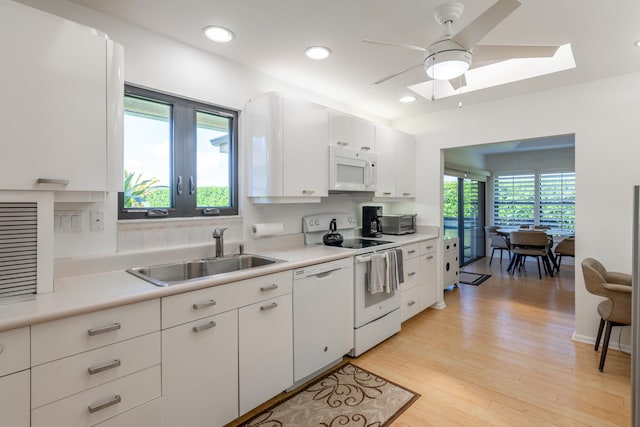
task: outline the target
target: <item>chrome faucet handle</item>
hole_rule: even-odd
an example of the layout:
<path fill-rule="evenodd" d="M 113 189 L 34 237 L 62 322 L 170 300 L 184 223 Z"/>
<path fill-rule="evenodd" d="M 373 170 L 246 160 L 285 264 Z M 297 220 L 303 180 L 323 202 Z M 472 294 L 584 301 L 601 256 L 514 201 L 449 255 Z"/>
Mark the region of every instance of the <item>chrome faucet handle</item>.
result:
<path fill-rule="evenodd" d="M 221 227 L 219 228 L 214 228 L 212 232 L 212 237 L 215 238 L 219 238 L 223 237 L 224 231 L 228 229 L 225 227 Z"/>

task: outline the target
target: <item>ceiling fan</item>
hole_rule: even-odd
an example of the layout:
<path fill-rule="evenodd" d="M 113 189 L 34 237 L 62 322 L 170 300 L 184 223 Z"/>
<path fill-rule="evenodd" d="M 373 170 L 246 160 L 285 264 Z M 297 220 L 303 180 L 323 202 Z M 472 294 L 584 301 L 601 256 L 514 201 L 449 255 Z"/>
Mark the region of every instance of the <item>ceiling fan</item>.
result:
<path fill-rule="evenodd" d="M 455 89 L 466 85 L 465 74 L 467 70 L 497 62 L 515 58 L 544 57 L 552 57 L 560 46 L 494 45 L 477 45 L 480 40 L 522 4 L 517 0 L 499 0 L 464 28 L 454 34 L 453 25 L 460 17 L 464 9 L 464 5 L 458 2 L 447 2 L 437 7 L 433 12 L 434 20 L 445 27 L 444 35 L 426 47 L 378 40 L 366 39 L 361 41 L 368 43 L 401 47 L 424 52 L 425 56 L 423 62 L 377 80 L 374 84 L 380 84 L 400 75 L 420 67 L 424 66 L 428 77 L 435 80 L 448 80 Z"/>

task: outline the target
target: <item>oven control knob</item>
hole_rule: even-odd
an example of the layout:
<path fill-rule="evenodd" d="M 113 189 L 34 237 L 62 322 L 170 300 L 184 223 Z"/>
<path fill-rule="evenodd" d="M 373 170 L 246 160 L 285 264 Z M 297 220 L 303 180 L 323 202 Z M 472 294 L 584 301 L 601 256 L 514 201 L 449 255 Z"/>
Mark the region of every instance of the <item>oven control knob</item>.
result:
<path fill-rule="evenodd" d="M 315 225 L 319 225 L 319 221 L 317 218 L 315 221 Z"/>

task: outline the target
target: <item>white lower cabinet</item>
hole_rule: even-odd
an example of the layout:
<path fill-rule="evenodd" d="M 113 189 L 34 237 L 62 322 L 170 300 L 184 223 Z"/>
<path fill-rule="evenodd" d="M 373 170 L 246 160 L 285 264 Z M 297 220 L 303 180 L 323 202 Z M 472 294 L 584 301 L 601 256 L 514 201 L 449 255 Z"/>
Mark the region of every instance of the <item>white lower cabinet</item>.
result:
<path fill-rule="evenodd" d="M 99 427 L 157 427 L 162 426 L 162 398 L 157 398 L 145 404 L 128 411 L 95 425 Z"/>
<path fill-rule="evenodd" d="M 238 325 L 237 310 L 233 310 L 162 331 L 162 359 L 164 412 L 165 426 L 184 426 L 195 427 L 221 426 L 238 417 L 238 381 L 237 377 L 238 365 Z"/>
<path fill-rule="evenodd" d="M 33 410 L 31 414 L 31 427 L 50 427 L 54 426 L 75 427 L 81 427 L 92 426 L 145 403 L 159 397 L 161 392 L 160 364 L 84 391 Z"/>
<path fill-rule="evenodd" d="M 437 259 L 437 248 L 436 239 L 420 242 L 402 246 L 403 252 L 403 257 L 405 278 L 405 282 L 401 285 L 401 314 L 402 322 L 410 318 L 439 301 L 437 279 L 438 268 Z"/>
<path fill-rule="evenodd" d="M 293 348 L 292 325 L 292 294 L 284 295 L 247 306 L 239 309 L 239 400 L 240 416 L 293 385 Z"/>
<path fill-rule="evenodd" d="M 30 410 L 29 406 L 30 398 L 30 370 L 26 370 L 3 377 L 0 377 L 0 425 L 9 427 L 30 427 Z"/>
<path fill-rule="evenodd" d="M 425 284 L 424 303 L 425 307 L 428 307 L 436 303 L 441 299 L 439 294 L 438 281 L 438 272 L 439 268 L 437 255 L 438 253 L 438 247 L 435 240 L 430 240 L 422 243 L 421 252 L 422 250 L 421 257 L 423 258 L 424 284 Z"/>

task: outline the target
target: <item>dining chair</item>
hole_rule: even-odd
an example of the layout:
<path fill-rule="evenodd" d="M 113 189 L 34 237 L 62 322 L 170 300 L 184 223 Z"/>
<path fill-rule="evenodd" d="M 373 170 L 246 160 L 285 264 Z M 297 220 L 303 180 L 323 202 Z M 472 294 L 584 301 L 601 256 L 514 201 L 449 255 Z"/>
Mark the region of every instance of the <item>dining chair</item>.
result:
<path fill-rule="evenodd" d="M 502 266 L 502 255 L 504 250 L 508 251 L 509 256 L 509 260 L 511 258 L 511 254 L 510 247 L 508 241 L 506 237 L 498 234 L 496 230 L 501 227 L 495 226 L 485 226 L 486 237 L 490 239 L 490 246 L 492 249 L 489 265 L 491 265 L 495 250 L 498 249 L 500 252 L 500 263 Z"/>
<path fill-rule="evenodd" d="M 561 261 L 563 256 L 575 257 L 575 236 L 571 236 L 566 238 L 559 242 L 554 251 L 556 256 L 555 264 L 555 268 L 557 272 L 559 272 Z"/>
<path fill-rule="evenodd" d="M 601 318 L 597 334 L 594 350 L 598 350 L 603 331 L 606 327 L 598 371 L 603 372 L 612 327 L 630 325 L 632 308 L 631 302 L 632 292 L 632 278 L 630 274 L 615 272 L 610 272 L 597 260 L 593 258 L 585 258 L 581 263 L 585 284 L 588 291 L 593 294 L 607 298 L 598 304 L 597 311 Z"/>
<path fill-rule="evenodd" d="M 540 259 L 542 259 L 546 275 L 553 276 L 553 270 L 549 258 L 549 241 L 546 233 L 539 231 L 515 231 L 510 233 L 510 239 L 511 251 L 513 255 L 509 266 L 507 270 L 514 274 L 516 267 L 522 268 L 524 261 L 527 256 L 535 257 L 537 262 L 539 278 L 542 279 L 540 264 Z"/>

